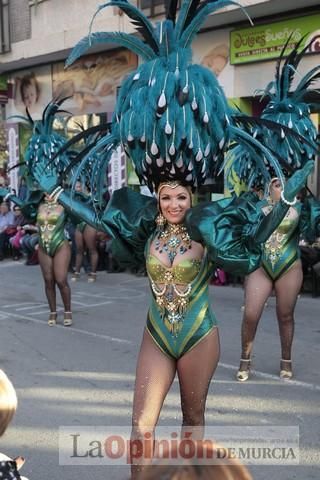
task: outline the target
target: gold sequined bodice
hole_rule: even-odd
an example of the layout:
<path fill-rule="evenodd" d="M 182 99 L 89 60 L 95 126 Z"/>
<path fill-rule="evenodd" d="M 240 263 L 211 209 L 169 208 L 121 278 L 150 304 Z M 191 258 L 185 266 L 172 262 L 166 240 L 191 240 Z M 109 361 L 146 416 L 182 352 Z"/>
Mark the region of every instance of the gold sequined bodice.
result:
<path fill-rule="evenodd" d="M 153 255 L 149 254 L 146 262 L 148 274 L 152 281 L 158 284 L 165 284 L 169 283 L 182 284 L 188 284 L 192 282 L 196 277 L 199 272 L 201 264 L 201 260 L 191 259 L 183 259 L 178 263 L 170 267 L 165 266 L 158 258 Z"/>
<path fill-rule="evenodd" d="M 62 206 L 53 202 L 44 202 L 39 207 L 37 218 L 37 223 L 39 227 L 40 239 L 40 244 L 49 255 L 53 255 L 56 250 L 65 239 L 64 229 L 65 221 L 65 212 Z"/>
<path fill-rule="evenodd" d="M 262 265 L 268 273 L 273 279 L 277 279 L 285 268 L 290 266 L 297 257 L 297 245 L 298 235 L 299 213 L 295 208 L 291 207 L 278 227 L 267 240 L 264 246 L 262 258 Z"/>
<path fill-rule="evenodd" d="M 188 306 L 192 288 L 192 283 L 196 278 L 199 273 L 201 268 L 202 260 L 190 258 L 183 259 L 169 267 L 165 265 L 156 257 L 149 253 L 147 256 L 146 265 L 148 274 L 157 305 L 161 312 L 165 324 L 174 337 L 178 336 L 183 324 L 184 315 Z"/>

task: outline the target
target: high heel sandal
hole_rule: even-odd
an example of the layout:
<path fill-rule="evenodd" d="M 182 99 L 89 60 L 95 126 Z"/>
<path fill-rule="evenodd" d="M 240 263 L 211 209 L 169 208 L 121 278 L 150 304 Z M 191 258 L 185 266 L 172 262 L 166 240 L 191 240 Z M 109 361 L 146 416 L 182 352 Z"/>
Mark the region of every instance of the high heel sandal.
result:
<path fill-rule="evenodd" d="M 92 272 L 88 274 L 88 283 L 92 283 L 96 281 L 97 275 L 97 274 Z"/>
<path fill-rule="evenodd" d="M 281 359 L 280 368 L 280 375 L 279 375 L 281 379 L 289 380 L 292 379 L 293 375 L 292 368 L 292 362 L 291 360 Z M 282 367 L 282 363 L 286 363 L 290 364 L 290 370 L 284 369 Z"/>
<path fill-rule="evenodd" d="M 52 326 L 56 325 L 57 321 L 57 313 L 55 312 L 50 312 L 48 322 L 49 327 L 50 326 Z"/>
<path fill-rule="evenodd" d="M 74 272 L 71 277 L 71 281 L 74 282 L 78 281 L 80 278 L 80 273 L 78 272 Z"/>
<path fill-rule="evenodd" d="M 239 369 L 237 373 L 236 378 L 239 382 L 244 382 L 248 380 L 250 375 L 251 359 L 245 359 L 241 358 L 240 361 L 242 363 L 246 363 L 248 364 L 248 368 L 245 370 L 243 370 Z"/>
<path fill-rule="evenodd" d="M 72 313 L 71 311 L 69 312 L 64 312 L 64 318 L 63 325 L 66 326 L 71 326 L 72 324 Z"/>

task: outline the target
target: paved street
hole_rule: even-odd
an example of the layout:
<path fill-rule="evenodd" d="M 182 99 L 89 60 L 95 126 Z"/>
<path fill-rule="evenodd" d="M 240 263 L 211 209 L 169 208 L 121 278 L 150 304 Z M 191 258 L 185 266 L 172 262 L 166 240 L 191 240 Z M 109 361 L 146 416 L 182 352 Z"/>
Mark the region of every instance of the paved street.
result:
<path fill-rule="evenodd" d="M 135 364 L 146 315 L 148 300 L 148 280 L 125 274 L 108 274 L 99 271 L 97 284 L 88 284 L 85 277 L 72 286 L 73 298 L 74 326 L 67 328 L 61 326 L 50 328 L 46 324 L 48 314 L 39 267 L 27 267 L 18 262 L 6 261 L 0 263 L 0 367 L 6 371 L 15 384 L 19 399 L 18 411 L 10 428 L 0 442 L 0 451 L 14 456 L 23 455 L 27 460 L 22 472 L 31 480 L 82 480 L 129 479 L 128 467 L 108 466 L 59 466 L 58 445 L 58 426 L 114 426 L 129 425 L 130 421 Z M 319 363 L 320 345 L 319 300 L 303 295 L 299 300 L 296 312 L 296 332 L 294 348 L 294 362 L 295 380 L 290 383 L 278 380 L 279 358 L 279 340 L 275 314 L 274 298 L 270 299 L 259 327 L 255 347 L 254 366 L 255 370 L 251 380 L 245 384 L 239 384 L 234 379 L 240 352 L 240 328 L 243 291 L 237 287 L 211 287 L 211 297 L 220 328 L 222 353 L 221 360 L 209 393 L 206 418 L 209 425 L 230 426 L 267 425 L 300 427 L 300 466 L 255 466 L 249 468 L 255 479 L 308 480 L 320 478 L 319 457 L 319 413 L 320 380 Z M 160 424 L 178 426 L 180 421 L 178 385 L 175 381 L 161 415 Z"/>

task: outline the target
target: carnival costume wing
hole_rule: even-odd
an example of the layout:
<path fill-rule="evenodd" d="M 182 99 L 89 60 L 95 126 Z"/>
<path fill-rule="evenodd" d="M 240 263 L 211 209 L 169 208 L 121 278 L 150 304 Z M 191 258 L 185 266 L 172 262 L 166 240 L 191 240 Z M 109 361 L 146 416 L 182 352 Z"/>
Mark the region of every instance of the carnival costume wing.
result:
<path fill-rule="evenodd" d="M 305 53 L 309 48 L 308 44 L 301 50 L 302 39 L 285 59 L 285 54 L 290 37 L 282 51 L 276 67 L 275 79 L 267 85 L 266 89 L 262 91 L 262 99 L 266 97 L 270 99 L 256 123 L 250 123 L 249 117 L 247 127 L 253 136 L 267 148 L 278 160 L 283 170 L 287 175 L 304 166 L 307 161 L 314 158 L 319 148 L 317 137 L 317 130 L 310 116 L 311 110 L 315 106 L 308 101 L 308 90 L 311 85 L 320 78 L 320 66 L 315 67 L 302 77 L 295 89 L 290 91 L 295 77 L 298 73 L 298 67 Z M 249 187 L 267 185 L 265 172 L 256 164 L 253 151 L 241 144 L 234 144 L 228 153 L 226 177 L 232 180 L 232 175 L 238 177 L 240 181 L 245 180 Z M 266 162 L 265 168 L 270 171 L 272 176 L 278 176 L 277 172 L 273 170 L 270 163 Z M 277 129 L 272 128 L 274 124 L 278 125 Z"/>
<path fill-rule="evenodd" d="M 283 205 L 276 206 L 267 218 L 261 210 L 261 202 L 255 193 L 249 192 L 237 197 L 228 198 L 215 202 L 210 202 L 198 205 L 189 210 L 186 217 L 186 224 L 190 235 L 193 240 L 202 243 L 206 248 L 210 259 L 212 263 L 228 272 L 235 274 L 245 275 L 257 269 L 261 264 L 262 245 L 283 217 L 285 211 Z"/>
<path fill-rule="evenodd" d="M 126 187 L 119 190 L 115 191 L 102 217 L 102 223 L 106 226 L 113 239 L 112 244 L 112 253 L 120 265 L 126 268 L 140 268 L 145 262 L 144 253 L 147 240 L 154 231 L 156 226 L 155 219 L 158 213 L 157 202 L 155 198 L 142 195 Z"/>
<path fill-rule="evenodd" d="M 173 0 L 168 10 L 166 19 L 154 26 L 139 9 L 123 0 L 114 0 L 99 7 L 98 12 L 107 7 L 118 7 L 132 20 L 141 37 L 117 32 L 101 32 L 91 33 L 77 44 L 67 60 L 67 66 L 71 64 L 91 47 L 102 43 L 111 42 L 127 48 L 141 57 L 144 62 L 124 80 L 120 89 L 111 126 L 111 135 L 98 140 L 93 148 L 79 159 L 79 169 L 85 169 L 93 151 L 100 154 L 97 171 L 103 176 L 114 150 L 120 144 L 133 162 L 141 183 L 147 184 L 152 191 L 161 181 L 173 179 L 189 185 L 198 186 L 204 183 L 206 178 L 216 176 L 224 164 L 224 155 L 231 143 L 236 142 L 251 149 L 254 154 L 255 161 L 264 175 L 270 179 L 266 163 L 271 165 L 281 178 L 282 172 L 275 156 L 246 130 L 240 117 L 228 104 L 225 95 L 214 74 L 206 68 L 192 63 L 191 43 L 207 16 L 222 7 L 239 4 L 230 0 L 183 0 L 178 16 L 176 12 L 177 2 Z M 98 187 L 93 184 L 93 190 Z"/>

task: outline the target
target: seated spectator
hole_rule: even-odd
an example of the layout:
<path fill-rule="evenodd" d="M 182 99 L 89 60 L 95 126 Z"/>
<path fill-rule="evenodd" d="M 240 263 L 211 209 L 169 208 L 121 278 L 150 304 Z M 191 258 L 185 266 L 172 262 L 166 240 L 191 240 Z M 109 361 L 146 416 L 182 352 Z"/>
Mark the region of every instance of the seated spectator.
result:
<path fill-rule="evenodd" d="M 23 226 L 24 235 L 21 238 L 20 243 L 21 251 L 27 255 L 26 265 L 38 265 L 38 256 L 37 249 L 39 241 L 38 228 L 36 225 L 28 224 Z"/>
<path fill-rule="evenodd" d="M 0 369 L 0 437 L 4 434 L 11 421 L 17 406 L 17 398 L 15 390 L 12 384 L 5 373 Z M 16 457 L 14 460 L 0 452 L 0 478 L 4 480 L 28 480 L 24 477 L 21 477 L 18 470 L 21 468 L 24 463 L 23 457 Z"/>
<path fill-rule="evenodd" d="M 9 204 L 3 201 L 0 206 L 0 260 L 3 260 L 4 256 L 4 252 L 5 248 L 8 243 L 8 239 L 15 233 L 14 220 L 14 215 L 9 209 Z M 12 226 L 12 230 L 11 235 L 9 230 Z"/>
<path fill-rule="evenodd" d="M 25 225 L 27 222 L 21 211 L 20 207 L 16 205 L 14 205 L 13 209 L 14 217 L 15 234 L 10 237 L 9 235 L 9 243 L 11 244 L 13 252 L 13 258 L 14 260 L 18 260 L 21 256 L 22 254 L 20 248 L 20 242 L 21 238 L 24 234 L 23 225 Z"/>

